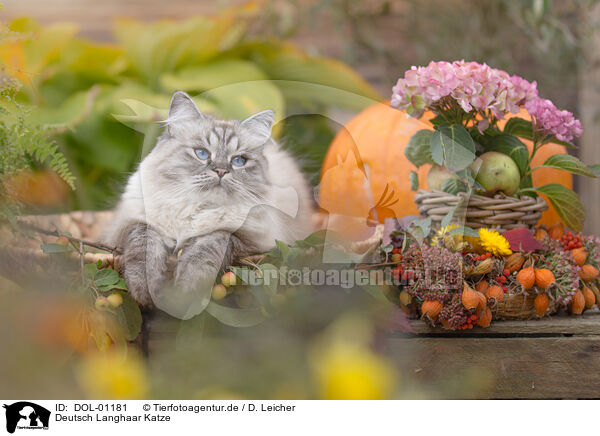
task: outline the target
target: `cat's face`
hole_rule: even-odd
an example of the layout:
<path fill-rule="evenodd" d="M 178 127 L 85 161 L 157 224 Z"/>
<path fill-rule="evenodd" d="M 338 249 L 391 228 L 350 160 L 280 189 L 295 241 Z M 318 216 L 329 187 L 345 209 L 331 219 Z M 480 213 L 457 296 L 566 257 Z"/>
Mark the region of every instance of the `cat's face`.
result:
<path fill-rule="evenodd" d="M 264 146 L 269 141 L 274 115 L 272 111 L 261 112 L 243 121 L 221 121 L 201 113 L 188 95 L 182 92 L 178 92 L 173 95 L 166 128 L 157 145 L 151 154 L 154 168 L 167 183 L 177 185 L 178 189 L 187 193 L 208 196 L 221 197 L 225 194 L 232 197 L 259 202 L 268 184 L 267 173 L 267 161 L 264 155 Z"/>

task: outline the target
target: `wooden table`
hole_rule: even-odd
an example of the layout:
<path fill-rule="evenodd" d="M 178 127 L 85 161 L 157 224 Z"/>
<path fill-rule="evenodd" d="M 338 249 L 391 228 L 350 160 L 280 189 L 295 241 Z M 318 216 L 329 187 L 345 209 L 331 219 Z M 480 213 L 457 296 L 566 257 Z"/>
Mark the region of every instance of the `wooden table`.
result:
<path fill-rule="evenodd" d="M 600 398 L 600 312 L 592 311 L 580 316 L 559 316 L 542 320 L 520 321 L 496 321 L 488 328 L 457 332 L 430 328 L 421 321 L 413 322 L 416 335 L 396 335 L 388 338 L 388 352 L 399 367 L 405 384 L 412 397 L 420 395 L 410 390 L 417 389 L 428 397 L 450 398 L 549 399 Z"/>

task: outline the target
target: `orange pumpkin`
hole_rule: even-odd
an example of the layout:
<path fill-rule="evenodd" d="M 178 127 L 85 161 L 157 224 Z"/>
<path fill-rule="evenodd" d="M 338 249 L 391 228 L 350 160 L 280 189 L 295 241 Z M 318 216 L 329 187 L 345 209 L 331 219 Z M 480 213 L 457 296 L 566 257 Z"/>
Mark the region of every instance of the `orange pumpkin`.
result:
<path fill-rule="evenodd" d="M 413 200 L 415 194 L 410 188 L 408 173 L 416 168 L 404 157 L 404 149 L 412 135 L 419 130 L 433 128 L 429 122 L 432 114 L 427 114 L 420 120 L 409 118 L 404 111 L 391 108 L 387 102 L 376 104 L 366 109 L 351 120 L 336 136 L 331 144 L 323 164 L 319 203 L 322 209 L 330 213 L 365 219 L 370 217 L 382 223 L 386 216 L 401 216 L 418 213 Z M 533 172 L 533 185 L 537 186 L 549 183 L 558 183 L 572 189 L 572 175 L 564 171 L 550 168 L 542 168 Z M 547 144 L 539 150 L 533 160 L 533 166 L 541 165 L 550 155 L 567 153 L 565 147 L 554 144 Z M 543 214 L 540 224 L 552 225 L 561 219 L 551 205 Z M 418 170 L 420 188 L 427 189 L 426 176 L 430 166 L 426 165 Z M 514 116 L 530 119 L 527 111 L 523 110 Z M 531 151 L 532 145 L 530 141 L 524 141 Z M 505 120 L 499 126 L 505 125 Z"/>
<path fill-rule="evenodd" d="M 367 219 L 372 214 L 380 223 L 388 216 L 402 216 L 418 213 L 413 200 L 414 192 L 410 190 L 409 171 L 415 169 L 404 155 L 404 148 L 413 134 L 422 129 L 431 129 L 431 125 L 426 121 L 408 118 L 405 112 L 392 108 L 386 103 L 379 103 L 366 109 L 351 120 L 335 137 L 324 160 L 319 195 L 319 203 L 321 208 L 331 213 Z M 418 171 L 421 187 L 425 187 L 429 166 L 423 166 Z M 387 185 L 387 194 L 393 190 L 393 196 L 386 203 L 384 193 Z"/>

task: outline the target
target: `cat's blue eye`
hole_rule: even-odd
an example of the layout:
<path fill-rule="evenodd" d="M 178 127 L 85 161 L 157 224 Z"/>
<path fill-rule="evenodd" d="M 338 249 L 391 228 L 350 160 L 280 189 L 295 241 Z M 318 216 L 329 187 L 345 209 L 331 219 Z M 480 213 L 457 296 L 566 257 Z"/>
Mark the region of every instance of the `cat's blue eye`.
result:
<path fill-rule="evenodd" d="M 236 167 L 240 167 L 244 165 L 246 163 L 247 159 L 241 156 L 236 156 L 231 159 L 231 161 L 232 165 Z"/>
<path fill-rule="evenodd" d="M 199 148 L 194 150 L 197 157 L 202 160 L 205 160 L 209 158 L 209 153 L 207 150 L 202 148 Z"/>

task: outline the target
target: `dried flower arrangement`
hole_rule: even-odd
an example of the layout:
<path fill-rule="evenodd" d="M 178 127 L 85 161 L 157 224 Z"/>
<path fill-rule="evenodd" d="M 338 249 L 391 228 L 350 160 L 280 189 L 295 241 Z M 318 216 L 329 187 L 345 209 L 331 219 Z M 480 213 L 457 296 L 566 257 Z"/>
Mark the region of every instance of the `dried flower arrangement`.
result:
<path fill-rule="evenodd" d="M 488 327 L 493 319 L 505 319 L 507 302 L 513 299 L 523 305 L 517 316 L 513 312 L 509 318 L 516 319 L 540 318 L 566 309 L 572 314 L 580 314 L 600 303 L 598 272 L 600 256 L 600 238 L 564 231 L 562 224 L 549 229 L 541 227 L 537 229 L 535 238 L 527 229 L 516 229 L 500 234 L 494 230 L 483 228 L 476 231 L 451 224 L 432 232 L 429 219 L 414 219 L 409 223 L 392 219 L 387 222 L 387 234 L 381 249 L 386 262 L 394 263 L 393 274 L 397 280 L 396 303 L 407 313 L 419 317 L 434 326 L 439 325 L 452 330 L 471 329 L 476 326 Z"/>

